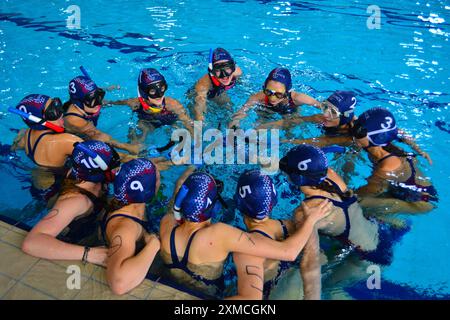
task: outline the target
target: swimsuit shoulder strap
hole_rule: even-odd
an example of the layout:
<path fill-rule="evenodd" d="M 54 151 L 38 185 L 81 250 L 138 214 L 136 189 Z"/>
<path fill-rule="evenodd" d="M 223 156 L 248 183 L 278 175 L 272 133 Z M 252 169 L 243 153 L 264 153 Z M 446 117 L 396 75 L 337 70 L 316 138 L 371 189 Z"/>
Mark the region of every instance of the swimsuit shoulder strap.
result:
<path fill-rule="evenodd" d="M 170 249 L 171 253 L 172 265 L 178 265 L 180 262 L 176 251 L 175 240 L 175 234 L 176 230 L 179 226 L 177 225 L 172 229 L 170 237 Z"/>
<path fill-rule="evenodd" d="M 391 157 L 396 156 L 395 154 L 391 153 L 389 153 L 389 154 L 385 156 L 379 160 L 378 159 L 377 164 L 379 164 L 385 160 Z"/>
<path fill-rule="evenodd" d="M 189 253 L 192 242 L 194 238 L 194 237 L 199 230 L 196 230 L 190 237 L 188 241 L 187 245 L 185 249 L 184 255 L 181 261 L 181 262 L 183 265 L 187 265 L 188 261 Z"/>
<path fill-rule="evenodd" d="M 260 230 L 256 229 L 255 229 L 248 232 L 249 233 L 257 233 L 262 235 L 270 239 L 274 239 L 266 233 Z"/>
<path fill-rule="evenodd" d="M 27 141 L 28 149 L 28 156 L 35 164 L 39 165 L 36 161 L 34 157 L 35 152 L 39 143 L 43 137 L 50 134 L 51 135 L 56 134 L 55 132 L 49 131 L 45 132 L 38 137 L 35 142 L 33 146 L 31 144 L 31 130 L 29 130 L 28 133 Z"/>
<path fill-rule="evenodd" d="M 282 228 L 284 240 L 285 239 L 289 236 L 289 233 L 287 227 L 283 221 L 284 220 L 279 219 L 278 220 L 280 223 Z"/>
<path fill-rule="evenodd" d="M 106 227 L 109 222 L 110 221 L 114 218 L 118 217 L 122 217 L 130 219 L 135 222 L 139 224 L 142 228 L 148 232 L 149 232 L 147 223 L 144 221 L 134 216 L 129 215 L 120 213 L 112 215 L 109 217 L 108 217 L 104 223 L 104 228 L 106 231 Z"/>
<path fill-rule="evenodd" d="M 71 116 L 73 116 L 78 117 L 82 119 L 86 120 L 88 119 L 84 116 L 73 112 L 67 112 L 69 113 L 65 113 L 64 117 Z"/>

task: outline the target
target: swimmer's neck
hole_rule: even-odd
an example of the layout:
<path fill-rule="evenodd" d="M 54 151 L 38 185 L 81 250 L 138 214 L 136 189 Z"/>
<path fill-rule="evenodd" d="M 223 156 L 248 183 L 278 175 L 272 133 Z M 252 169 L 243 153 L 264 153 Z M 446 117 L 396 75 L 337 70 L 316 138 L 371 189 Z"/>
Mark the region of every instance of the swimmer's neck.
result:
<path fill-rule="evenodd" d="M 144 217 L 145 213 L 145 203 L 134 203 L 126 205 L 119 210 L 118 211 L 127 213 L 133 216 L 135 216 L 141 219 Z"/>
<path fill-rule="evenodd" d="M 102 190 L 102 184 L 100 183 L 93 182 L 87 181 L 83 181 L 75 185 L 83 189 L 92 193 L 97 196 L 99 196 Z"/>
<path fill-rule="evenodd" d="M 181 229 L 188 230 L 193 232 L 200 229 L 204 228 L 210 225 L 211 223 L 210 218 L 209 220 L 201 222 L 193 222 L 185 220 L 180 226 Z"/>
<path fill-rule="evenodd" d="M 335 183 L 343 190 L 345 191 L 347 190 L 347 186 L 340 176 L 332 169 L 328 167 L 327 173 L 327 177 L 325 178 L 331 180 Z M 309 197 L 317 195 L 322 195 L 329 194 L 329 192 L 320 189 L 316 187 L 306 186 L 301 186 L 300 188 L 301 192 L 305 194 L 305 197 Z"/>
<path fill-rule="evenodd" d="M 266 224 L 266 222 L 270 220 L 269 217 L 267 217 L 263 219 L 260 220 L 247 217 L 248 216 L 244 216 L 244 222 L 247 227 L 248 230 L 252 230 L 256 228 Z"/>

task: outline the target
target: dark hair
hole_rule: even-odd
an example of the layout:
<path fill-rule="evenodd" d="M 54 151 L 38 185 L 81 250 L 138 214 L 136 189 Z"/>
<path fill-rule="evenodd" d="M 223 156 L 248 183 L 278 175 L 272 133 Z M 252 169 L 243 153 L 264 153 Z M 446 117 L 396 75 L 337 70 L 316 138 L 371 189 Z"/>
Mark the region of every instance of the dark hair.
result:
<path fill-rule="evenodd" d="M 67 112 L 68 109 L 72 103 L 72 102 L 73 101 L 70 100 L 66 101 L 63 105 L 63 111 L 66 112 Z"/>
<path fill-rule="evenodd" d="M 406 157 L 410 155 L 410 154 L 399 147 L 391 143 L 389 143 L 389 144 L 383 147 L 382 148 L 386 151 L 393 154 L 398 157 Z"/>
<path fill-rule="evenodd" d="M 112 198 L 108 203 L 106 207 L 106 214 L 108 214 L 115 211 L 119 210 L 127 205 L 125 204 L 124 204 L 117 199 L 116 198 Z"/>
<path fill-rule="evenodd" d="M 330 184 L 326 179 L 319 183 L 321 184 L 318 185 L 314 187 L 317 189 L 321 189 L 319 190 L 325 191 L 329 193 L 333 193 L 338 195 L 341 199 L 347 199 L 351 197 L 352 197 L 353 193 L 350 189 L 347 189 L 347 191 L 343 192 L 338 188 L 337 189 L 335 185 Z"/>

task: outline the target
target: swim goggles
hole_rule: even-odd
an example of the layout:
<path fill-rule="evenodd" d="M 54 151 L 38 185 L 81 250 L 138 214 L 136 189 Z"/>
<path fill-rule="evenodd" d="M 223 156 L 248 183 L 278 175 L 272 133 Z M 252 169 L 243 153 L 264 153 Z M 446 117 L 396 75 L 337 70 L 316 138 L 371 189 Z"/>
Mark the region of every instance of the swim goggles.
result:
<path fill-rule="evenodd" d="M 226 62 L 214 64 L 211 71 L 215 77 L 219 78 L 223 78 L 231 76 L 235 71 L 235 63 L 232 61 L 228 61 Z"/>
<path fill-rule="evenodd" d="M 150 98 L 155 99 L 163 97 L 168 88 L 167 82 L 163 80 L 151 83 L 145 87 L 143 91 L 146 95 L 145 99 L 146 98 Z"/>
<path fill-rule="evenodd" d="M 272 90 L 268 89 L 263 86 L 263 93 L 268 97 L 275 95 L 278 99 L 282 99 L 287 97 L 287 93 L 285 92 L 279 92 Z"/>
<path fill-rule="evenodd" d="M 321 103 L 320 107 L 322 112 L 324 116 L 325 117 L 329 119 L 337 119 L 341 116 L 341 112 L 333 105 L 327 101 L 325 101 Z"/>

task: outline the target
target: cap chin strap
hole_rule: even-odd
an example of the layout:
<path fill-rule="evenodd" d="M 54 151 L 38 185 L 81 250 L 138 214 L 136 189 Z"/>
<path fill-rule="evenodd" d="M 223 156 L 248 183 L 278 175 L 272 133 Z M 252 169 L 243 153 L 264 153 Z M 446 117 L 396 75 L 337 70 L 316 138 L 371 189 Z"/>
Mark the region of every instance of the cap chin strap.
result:
<path fill-rule="evenodd" d="M 144 99 L 141 95 L 138 87 L 137 89 L 138 97 L 140 103 L 144 109 L 144 110 L 148 111 L 149 110 L 154 113 L 160 113 L 162 110 L 162 108 L 155 108 L 146 103 Z"/>

